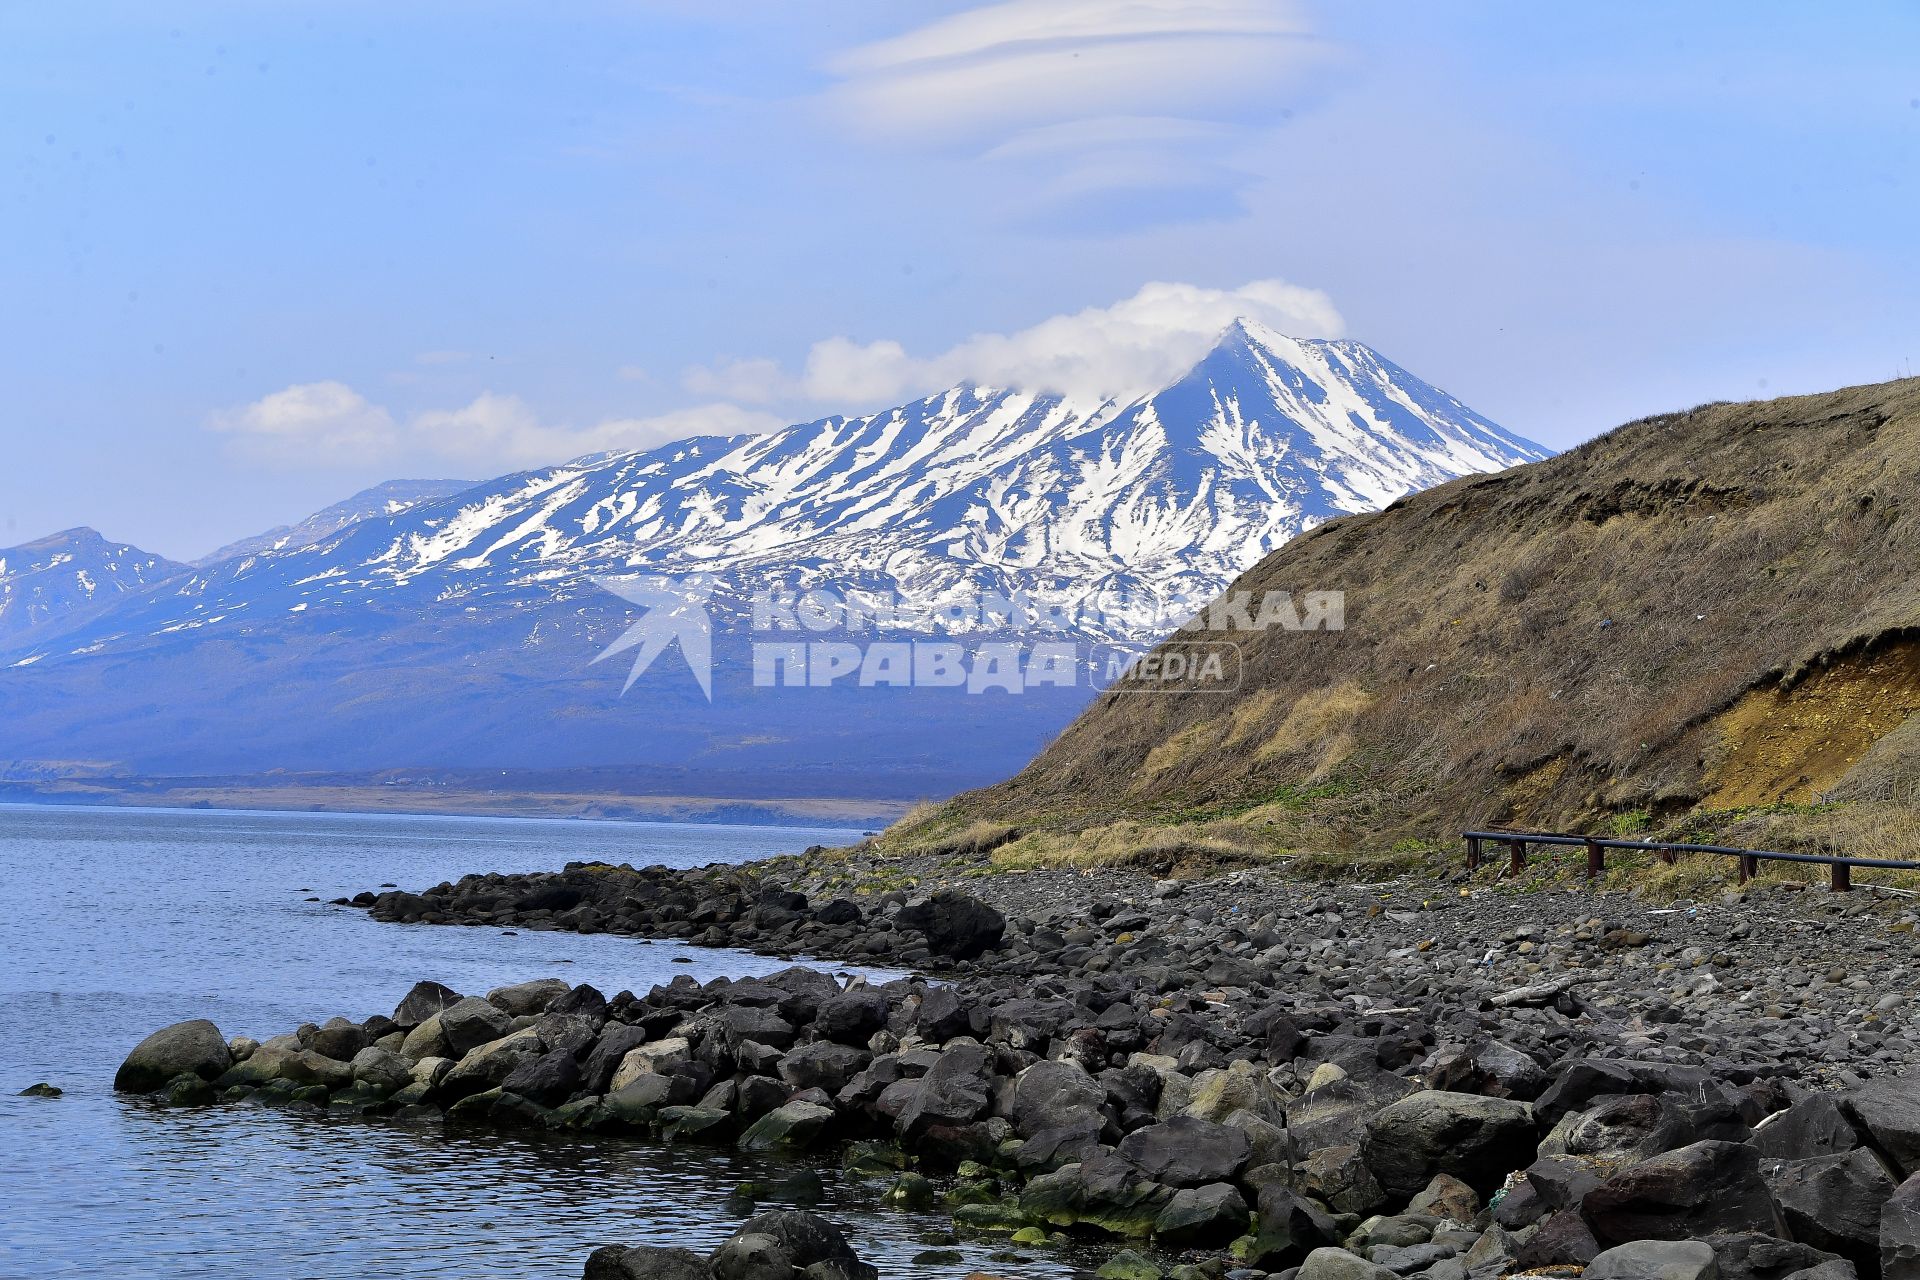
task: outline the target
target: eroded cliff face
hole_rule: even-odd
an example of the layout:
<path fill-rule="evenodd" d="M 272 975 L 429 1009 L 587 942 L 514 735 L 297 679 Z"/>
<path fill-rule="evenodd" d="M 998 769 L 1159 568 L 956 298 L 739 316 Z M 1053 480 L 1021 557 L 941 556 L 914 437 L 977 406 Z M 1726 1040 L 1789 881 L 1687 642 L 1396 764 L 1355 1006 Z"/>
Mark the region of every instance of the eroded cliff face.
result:
<path fill-rule="evenodd" d="M 1129 680 L 1114 686 L 1015 779 L 956 801 L 938 820 L 1080 830 L 1124 821 L 1187 822 L 1283 812 L 1312 815 L 1318 836 L 1440 835 L 1461 825 L 1498 822 L 1557 827 L 1854 796 L 1887 799 L 1920 778 L 1920 380 L 1908 380 L 1812 396 L 1713 406 L 1633 423 L 1554 459 L 1417 493 L 1379 513 L 1338 520 L 1294 539 L 1240 578 L 1234 591 L 1344 591 L 1345 630 L 1234 633 L 1243 666 L 1236 690 L 1150 691 Z"/>

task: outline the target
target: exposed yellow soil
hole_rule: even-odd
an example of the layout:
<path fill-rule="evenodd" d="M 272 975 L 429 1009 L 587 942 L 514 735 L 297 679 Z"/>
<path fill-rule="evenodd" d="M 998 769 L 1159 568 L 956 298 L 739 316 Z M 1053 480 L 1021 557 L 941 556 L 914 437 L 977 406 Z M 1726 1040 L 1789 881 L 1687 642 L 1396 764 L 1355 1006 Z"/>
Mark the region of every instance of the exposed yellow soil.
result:
<path fill-rule="evenodd" d="M 1776 684 L 1747 693 L 1714 722 L 1722 753 L 1709 770 L 1705 806 L 1718 810 L 1781 803 L 1807 803 L 1834 789 L 1875 744 L 1920 711 L 1920 644 L 1907 641 L 1843 659 L 1786 688 Z"/>
<path fill-rule="evenodd" d="M 1509 822 L 1515 826 L 1535 826 L 1543 824 L 1539 814 L 1547 798 L 1556 790 L 1567 770 L 1569 756 L 1560 754 L 1528 771 L 1511 782 L 1506 789 L 1510 813 Z"/>

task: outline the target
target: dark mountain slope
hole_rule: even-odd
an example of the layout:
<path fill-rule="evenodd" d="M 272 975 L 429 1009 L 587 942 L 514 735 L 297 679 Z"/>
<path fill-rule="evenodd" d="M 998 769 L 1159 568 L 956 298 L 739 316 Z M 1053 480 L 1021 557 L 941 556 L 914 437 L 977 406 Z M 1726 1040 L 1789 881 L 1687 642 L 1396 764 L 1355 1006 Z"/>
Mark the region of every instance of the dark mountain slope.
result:
<path fill-rule="evenodd" d="M 1563 455 L 1495 475 L 1466 477 L 1402 499 L 1382 512 L 1335 519 L 1292 540 L 1239 578 L 1237 590 L 1344 590 L 1346 630 L 1225 635 L 1244 650 L 1244 680 L 1237 692 L 1156 692 L 1137 679 L 1110 688 L 1021 774 L 894 834 L 896 843 L 927 842 L 968 824 L 1080 830 L 1120 824 L 1230 826 L 1229 841 L 1288 845 L 1452 836 L 1464 825 L 1501 822 L 1546 827 L 1639 826 L 1698 811 L 1813 802 L 1825 798 L 1904 799 L 1920 770 L 1920 380 L 1766 402 L 1712 405 L 1630 424 Z"/>

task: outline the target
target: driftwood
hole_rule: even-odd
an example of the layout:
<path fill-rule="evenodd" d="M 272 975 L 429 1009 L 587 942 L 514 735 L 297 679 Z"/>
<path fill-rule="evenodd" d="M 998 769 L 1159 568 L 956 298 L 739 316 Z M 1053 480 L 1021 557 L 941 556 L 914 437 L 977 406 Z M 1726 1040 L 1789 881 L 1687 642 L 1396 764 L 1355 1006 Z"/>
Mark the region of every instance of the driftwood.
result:
<path fill-rule="evenodd" d="M 1541 1007 L 1552 1002 L 1578 985 L 1581 979 L 1564 979 L 1558 981 L 1513 989 L 1487 998 L 1482 1003 L 1483 1008 Z"/>

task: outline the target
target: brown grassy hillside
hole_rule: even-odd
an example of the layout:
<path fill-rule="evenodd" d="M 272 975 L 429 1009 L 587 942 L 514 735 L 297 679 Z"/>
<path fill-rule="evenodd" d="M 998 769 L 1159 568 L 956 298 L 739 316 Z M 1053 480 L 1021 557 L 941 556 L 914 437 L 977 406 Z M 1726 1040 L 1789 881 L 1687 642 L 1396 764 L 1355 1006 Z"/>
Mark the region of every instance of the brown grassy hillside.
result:
<path fill-rule="evenodd" d="M 1019 776 L 895 828 L 893 846 L 989 847 L 1017 827 L 1035 857 L 1321 848 L 1448 838 L 1470 823 L 1632 830 L 1757 811 L 1794 817 L 1797 837 L 1841 830 L 1832 801 L 1905 802 L 1920 764 L 1920 379 L 1810 396 L 1706 407 L 1629 424 L 1549 461 L 1412 495 L 1380 513 L 1337 520 L 1296 539 L 1246 573 L 1238 589 L 1346 592 L 1346 630 L 1228 635 L 1244 650 L 1245 678 L 1237 693 L 1152 693 L 1126 681 L 1108 691 Z M 1900 844 L 1915 833 L 1898 823 L 1873 839 Z"/>

